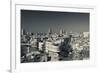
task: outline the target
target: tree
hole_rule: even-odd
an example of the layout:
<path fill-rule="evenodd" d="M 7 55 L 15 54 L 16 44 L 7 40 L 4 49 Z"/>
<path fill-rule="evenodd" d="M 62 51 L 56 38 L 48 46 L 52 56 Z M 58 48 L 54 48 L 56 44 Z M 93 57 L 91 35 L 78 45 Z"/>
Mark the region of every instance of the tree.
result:
<path fill-rule="evenodd" d="M 65 37 L 64 42 L 62 42 L 59 48 L 60 52 L 59 51 L 59 56 L 60 60 L 68 60 L 73 59 L 71 57 L 73 56 L 71 55 L 72 51 L 73 51 L 71 46 L 70 43 L 71 40 L 70 39 L 72 38 L 68 37 L 70 38 L 66 38 Z"/>

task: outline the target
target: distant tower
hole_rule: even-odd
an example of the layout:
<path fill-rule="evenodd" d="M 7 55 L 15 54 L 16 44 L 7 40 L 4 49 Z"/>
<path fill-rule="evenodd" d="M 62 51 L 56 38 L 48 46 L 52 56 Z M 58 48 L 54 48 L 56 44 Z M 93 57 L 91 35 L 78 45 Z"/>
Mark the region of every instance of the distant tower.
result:
<path fill-rule="evenodd" d="M 61 35 L 65 34 L 65 30 L 61 29 L 60 31 L 60 35 Z"/>
<path fill-rule="evenodd" d="M 61 28 L 60 33 L 61 36 L 63 34 L 63 30 Z"/>
<path fill-rule="evenodd" d="M 66 32 L 67 31 L 63 30 L 63 33 L 66 34 Z"/>
<path fill-rule="evenodd" d="M 48 35 L 51 35 L 52 33 L 52 29 L 50 27 L 48 30 Z"/>

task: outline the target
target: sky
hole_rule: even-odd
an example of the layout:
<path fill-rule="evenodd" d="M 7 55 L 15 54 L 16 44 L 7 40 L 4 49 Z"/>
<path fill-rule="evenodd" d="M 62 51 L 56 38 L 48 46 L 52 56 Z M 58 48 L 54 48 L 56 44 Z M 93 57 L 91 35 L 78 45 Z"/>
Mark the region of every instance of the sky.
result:
<path fill-rule="evenodd" d="M 59 32 L 61 28 L 62 29 L 63 29 L 67 32 L 71 32 L 69 31 L 76 32 L 89 32 L 89 13 L 84 13 L 68 12 L 60 12 L 46 11 L 42 11 L 26 10 L 21 10 L 21 29 L 22 27 L 25 31 L 29 32 L 33 32 L 35 33 L 40 32 L 47 33 L 49 28 L 51 28 L 53 32 Z"/>

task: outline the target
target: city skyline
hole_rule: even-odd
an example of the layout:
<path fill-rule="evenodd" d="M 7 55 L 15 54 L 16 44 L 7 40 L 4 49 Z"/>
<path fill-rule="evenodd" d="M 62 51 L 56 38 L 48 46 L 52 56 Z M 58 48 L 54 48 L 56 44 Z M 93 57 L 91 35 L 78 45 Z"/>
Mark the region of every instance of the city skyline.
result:
<path fill-rule="evenodd" d="M 22 28 L 29 32 L 43 32 L 47 33 L 49 28 L 50 28 L 54 31 L 52 32 L 59 32 L 60 29 L 62 29 L 68 32 L 72 31 L 77 32 L 89 32 L 89 13 L 82 13 L 66 12 L 57 12 L 45 11 L 41 11 L 25 10 L 21 10 L 21 28 Z"/>

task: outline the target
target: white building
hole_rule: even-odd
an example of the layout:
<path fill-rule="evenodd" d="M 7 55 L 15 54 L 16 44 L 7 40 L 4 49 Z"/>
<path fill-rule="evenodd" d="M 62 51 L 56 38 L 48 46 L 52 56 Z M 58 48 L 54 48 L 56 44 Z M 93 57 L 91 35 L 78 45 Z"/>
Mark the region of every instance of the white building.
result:
<path fill-rule="evenodd" d="M 45 47 L 46 47 L 47 52 L 50 51 L 55 52 L 59 52 L 59 47 L 58 46 L 54 46 L 52 42 L 50 42 L 46 41 Z"/>
<path fill-rule="evenodd" d="M 83 32 L 83 36 L 85 37 L 89 37 L 89 32 Z"/>
<path fill-rule="evenodd" d="M 39 42 L 39 50 L 43 51 L 41 50 L 43 50 L 43 45 L 44 43 L 43 42 Z"/>

